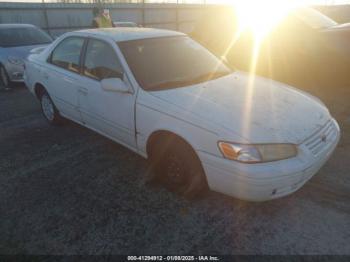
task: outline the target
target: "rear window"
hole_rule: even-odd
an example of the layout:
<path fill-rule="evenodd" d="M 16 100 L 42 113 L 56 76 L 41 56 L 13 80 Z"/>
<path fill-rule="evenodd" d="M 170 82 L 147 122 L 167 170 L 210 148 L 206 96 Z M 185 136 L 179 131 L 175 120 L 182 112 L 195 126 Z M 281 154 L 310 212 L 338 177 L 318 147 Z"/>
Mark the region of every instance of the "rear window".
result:
<path fill-rule="evenodd" d="M 41 30 L 37 28 L 31 27 L 27 27 L 23 28 L 6 28 L 0 29 L 0 47 L 4 47 L 27 46 L 32 45 L 47 44 L 52 42 L 52 40 L 50 36 Z"/>

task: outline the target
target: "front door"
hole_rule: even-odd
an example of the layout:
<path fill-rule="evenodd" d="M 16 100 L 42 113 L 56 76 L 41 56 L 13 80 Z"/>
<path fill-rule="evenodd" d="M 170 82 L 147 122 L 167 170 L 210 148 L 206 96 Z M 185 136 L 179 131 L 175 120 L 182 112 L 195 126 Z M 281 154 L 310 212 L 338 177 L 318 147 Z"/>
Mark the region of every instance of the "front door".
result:
<path fill-rule="evenodd" d="M 109 43 L 95 39 L 90 39 L 87 46 L 82 72 L 83 76 L 78 93 L 79 95 L 79 108 L 84 122 L 88 126 L 116 140 L 133 148 L 136 148 L 135 133 L 135 123 L 134 116 L 135 94 L 103 90 L 101 86 L 101 80 L 109 78 L 113 78 L 122 77 L 126 85 L 131 85 L 122 75 L 124 75 L 124 71 L 114 48 Z"/>

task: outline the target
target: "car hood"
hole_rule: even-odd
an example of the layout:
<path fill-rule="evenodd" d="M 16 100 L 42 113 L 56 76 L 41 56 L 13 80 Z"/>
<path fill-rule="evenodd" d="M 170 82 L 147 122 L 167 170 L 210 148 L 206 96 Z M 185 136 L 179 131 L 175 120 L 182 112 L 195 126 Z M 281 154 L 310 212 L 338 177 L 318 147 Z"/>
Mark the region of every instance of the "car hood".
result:
<path fill-rule="evenodd" d="M 231 133 L 244 139 L 244 141 L 254 143 L 290 143 L 299 144 L 321 127 L 331 118 L 328 109 L 317 99 L 303 92 L 274 81 L 259 77 L 252 78 L 248 74 L 241 72 L 236 72 L 228 76 L 193 86 L 160 91 L 149 92 L 154 96 L 181 109 L 184 118 L 191 115 L 210 123 L 220 129 L 218 130 L 211 130 L 218 132 L 222 131 Z M 223 139 L 229 139 L 224 136 Z"/>
<path fill-rule="evenodd" d="M 23 59 L 23 60 L 26 59 L 32 49 L 40 47 L 44 47 L 48 45 L 46 44 L 42 45 L 32 45 L 28 46 L 10 47 L 4 48 L 4 49 L 8 55 L 9 56 L 14 56 L 12 57 Z"/>

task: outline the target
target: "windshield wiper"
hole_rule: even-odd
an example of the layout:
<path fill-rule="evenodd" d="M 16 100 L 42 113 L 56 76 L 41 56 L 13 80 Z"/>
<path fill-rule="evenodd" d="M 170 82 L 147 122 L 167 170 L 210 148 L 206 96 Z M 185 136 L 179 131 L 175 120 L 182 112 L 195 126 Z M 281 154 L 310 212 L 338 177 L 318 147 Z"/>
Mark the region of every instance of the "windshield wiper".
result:
<path fill-rule="evenodd" d="M 146 89 L 153 90 L 158 90 L 172 88 L 184 86 L 188 84 L 188 80 L 177 80 L 173 81 L 167 81 L 163 82 L 153 85 Z"/>
<path fill-rule="evenodd" d="M 215 79 L 216 79 L 227 75 L 231 73 L 228 71 L 219 71 L 215 72 L 211 72 L 200 75 L 190 79 L 180 80 L 168 81 L 156 84 L 148 88 L 150 90 L 160 90 L 164 89 L 182 87 L 188 85 L 197 84 L 203 82 L 209 81 Z"/>
<path fill-rule="evenodd" d="M 209 81 L 215 79 L 225 76 L 231 73 L 229 72 L 231 71 L 217 71 L 215 72 L 211 72 L 207 73 L 197 76 L 189 81 L 194 83 L 198 82 Z"/>

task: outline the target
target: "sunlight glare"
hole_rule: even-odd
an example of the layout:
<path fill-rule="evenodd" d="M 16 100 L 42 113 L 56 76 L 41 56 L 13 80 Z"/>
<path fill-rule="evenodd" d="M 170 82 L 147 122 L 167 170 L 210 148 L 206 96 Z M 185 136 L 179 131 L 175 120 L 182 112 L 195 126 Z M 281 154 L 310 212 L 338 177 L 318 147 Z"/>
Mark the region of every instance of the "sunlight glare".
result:
<path fill-rule="evenodd" d="M 261 39 L 281 21 L 288 13 L 292 9 L 302 5 L 302 1 L 280 0 L 266 0 L 262 1 L 252 0 L 246 0 L 244 1 L 236 1 L 232 3 L 237 12 L 239 27 L 243 30 L 247 29 L 252 31 L 257 39 Z"/>
<path fill-rule="evenodd" d="M 250 125 L 251 121 L 251 116 L 254 106 L 252 103 L 255 92 L 255 82 L 256 78 L 255 74 L 259 58 L 261 44 L 265 36 L 278 25 L 281 20 L 293 9 L 303 5 L 302 1 L 280 0 L 265 0 L 263 1 L 245 0 L 243 1 L 235 1 L 232 5 L 236 12 L 238 20 L 238 34 L 244 31 L 248 30 L 252 32 L 254 36 L 254 43 L 252 53 L 252 58 L 246 92 L 246 101 L 244 113 L 244 122 L 242 123 L 243 133 L 249 136 L 251 129 Z M 237 36 L 235 36 L 232 42 L 236 41 Z"/>

